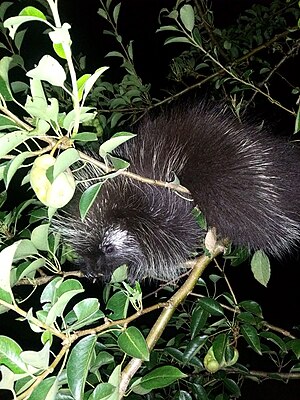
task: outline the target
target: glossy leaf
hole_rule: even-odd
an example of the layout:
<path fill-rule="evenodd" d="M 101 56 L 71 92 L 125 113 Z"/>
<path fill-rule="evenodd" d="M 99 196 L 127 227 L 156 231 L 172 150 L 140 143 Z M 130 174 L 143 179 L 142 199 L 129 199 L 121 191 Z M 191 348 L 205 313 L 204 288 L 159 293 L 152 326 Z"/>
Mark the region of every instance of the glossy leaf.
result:
<path fill-rule="evenodd" d="M 225 357 L 225 353 L 228 342 L 228 336 L 224 333 L 222 333 L 218 335 L 217 336 L 213 342 L 212 349 L 213 347 L 213 353 L 215 358 L 218 362 L 221 365 Z"/>
<path fill-rule="evenodd" d="M 50 377 L 41 381 L 41 383 L 35 389 L 32 393 L 28 399 L 29 400 L 42 400 L 40 399 L 47 400 L 55 400 L 57 392 L 58 392 L 58 382 L 56 377 Z"/>
<path fill-rule="evenodd" d="M 269 341 L 273 342 L 275 344 L 279 347 L 281 351 L 286 352 L 287 350 L 286 344 L 285 343 L 279 336 L 272 332 L 261 332 L 259 336 L 264 338 Z"/>
<path fill-rule="evenodd" d="M 72 394 L 75 400 L 82 400 L 87 376 L 92 358 L 94 352 L 94 348 L 96 343 L 96 336 L 88 336 L 82 339 L 76 344 L 72 350 L 67 363 L 66 368 L 68 380 L 68 384 Z"/>
<path fill-rule="evenodd" d="M 287 347 L 292 350 L 297 358 L 298 359 L 300 359 L 300 339 L 292 339 L 294 340 L 290 340 L 287 344 Z"/>
<path fill-rule="evenodd" d="M 254 301 L 250 300 L 246 300 L 239 303 L 239 305 L 247 311 L 253 314 L 259 316 L 257 317 L 262 317 L 262 310 L 259 304 Z"/>
<path fill-rule="evenodd" d="M 243 324 L 240 329 L 242 335 L 247 342 L 254 351 L 261 355 L 261 349 L 260 340 L 257 331 L 253 326 L 248 324 Z"/>
<path fill-rule="evenodd" d="M 103 182 L 99 182 L 92 185 L 86 190 L 85 190 L 80 199 L 79 206 L 81 219 L 83 220 L 86 216 L 90 208 L 98 195 L 99 192 L 103 184 Z"/>
<path fill-rule="evenodd" d="M 111 396 L 117 389 L 116 387 L 109 383 L 99 383 L 101 384 L 97 385 L 88 399 L 89 400 L 111 400 Z"/>
<path fill-rule="evenodd" d="M 193 383 L 191 386 L 192 391 L 195 396 L 195 399 L 208 400 L 208 396 L 206 391 L 202 385 L 197 383 Z"/>
<path fill-rule="evenodd" d="M 125 293 L 121 292 L 117 292 L 109 299 L 107 303 L 106 308 L 113 311 L 113 314 L 110 314 L 109 317 L 110 318 L 114 320 L 121 319 L 126 317 L 129 304 L 129 300 Z"/>
<path fill-rule="evenodd" d="M 192 314 L 190 329 L 191 331 L 191 335 L 192 339 L 202 330 L 205 325 L 209 314 L 207 311 L 200 307 L 196 307 Z"/>
<path fill-rule="evenodd" d="M 2 136 L 0 136 L 0 157 L 2 157 L 6 155 L 22 143 L 26 141 L 30 136 L 26 131 L 22 131 L 18 130 L 19 131 L 9 132 Z"/>
<path fill-rule="evenodd" d="M 151 390 L 161 388 L 168 386 L 174 382 L 179 379 L 185 378 L 187 375 L 181 372 L 178 368 L 171 366 L 164 366 L 156 369 L 145 375 L 141 380 L 140 384 L 144 389 Z"/>
<path fill-rule="evenodd" d="M 201 307 L 210 314 L 216 316 L 223 316 L 224 314 L 223 310 L 219 303 L 216 300 L 206 297 L 199 299 L 198 304 Z"/>
<path fill-rule="evenodd" d="M 188 344 L 183 354 L 183 359 L 184 363 L 188 363 L 200 350 L 204 345 L 206 343 L 208 336 L 206 335 L 202 335 L 204 336 L 198 336 L 192 339 Z"/>
<path fill-rule="evenodd" d="M 141 332 L 140 332 L 136 327 L 132 326 L 128 328 L 123 332 L 122 332 L 118 338 L 118 344 L 121 349 L 127 354 L 132 357 L 138 358 L 147 361 L 149 360 L 149 350 L 145 339 Z"/>
<path fill-rule="evenodd" d="M 225 378 L 223 381 L 226 388 L 230 391 L 231 395 L 232 395 L 236 398 L 241 396 L 241 392 L 239 387 L 235 381 L 231 379 Z"/>
<path fill-rule="evenodd" d="M 8 337 L 0 335 L 0 365 L 4 365 L 10 369 L 14 374 L 21 374 L 27 372 L 27 367 L 19 355 L 22 353 L 22 348 L 12 339 Z"/>

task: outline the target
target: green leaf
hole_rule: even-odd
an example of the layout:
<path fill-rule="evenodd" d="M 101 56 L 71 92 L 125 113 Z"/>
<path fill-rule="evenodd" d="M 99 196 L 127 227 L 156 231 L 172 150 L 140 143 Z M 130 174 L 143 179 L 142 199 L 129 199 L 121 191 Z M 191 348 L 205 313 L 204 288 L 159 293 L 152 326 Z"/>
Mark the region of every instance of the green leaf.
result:
<path fill-rule="evenodd" d="M 109 378 L 108 383 L 109 383 L 118 388 L 120 384 L 121 376 L 121 371 L 122 365 L 117 365 L 114 369 Z M 116 396 L 109 400 L 117 400 L 119 399 L 118 396 Z"/>
<path fill-rule="evenodd" d="M 171 355 L 174 359 L 180 363 L 184 363 L 183 358 L 183 352 L 176 348 L 171 347 L 167 347 L 164 349 L 164 353 Z"/>
<path fill-rule="evenodd" d="M 151 390 L 161 388 L 168 386 L 177 380 L 187 377 L 187 375 L 181 372 L 178 368 L 171 366 L 164 366 L 156 369 L 147 374 L 141 379 L 140 386 L 147 390 Z"/>
<path fill-rule="evenodd" d="M 191 44 L 191 42 L 188 38 L 184 37 L 174 37 L 170 38 L 166 40 L 165 39 L 164 45 L 166 45 L 172 43 L 184 43 Z"/>
<path fill-rule="evenodd" d="M 88 122 L 92 120 L 93 120 L 95 116 L 95 112 L 91 112 L 87 112 L 92 110 L 94 111 L 96 109 L 93 107 L 82 107 L 81 106 L 80 111 L 79 123 Z M 67 130 L 69 132 L 71 131 L 74 125 L 75 117 L 76 117 L 75 110 L 71 110 L 65 117 L 63 121 L 63 128 Z"/>
<path fill-rule="evenodd" d="M 110 139 L 106 141 L 100 146 L 99 153 L 100 156 L 105 159 L 107 154 L 112 152 L 116 148 L 123 143 L 136 136 L 136 134 L 134 134 L 127 132 L 121 132 L 114 134 Z"/>
<path fill-rule="evenodd" d="M 16 148 L 19 145 L 24 142 L 29 138 L 30 138 L 30 134 L 28 132 L 19 130 L 18 131 L 10 132 L 2 136 L 0 136 L 0 158 L 6 155 L 12 150 Z"/>
<path fill-rule="evenodd" d="M 121 319 L 126 317 L 128 309 L 129 304 L 129 300 L 125 293 L 121 291 L 116 293 L 109 299 L 107 303 L 106 308 L 113 311 L 113 314 L 110 314 L 109 317 L 110 319 L 115 320 Z"/>
<path fill-rule="evenodd" d="M 280 349 L 281 351 L 286 352 L 287 350 L 286 344 L 285 343 L 279 336 L 272 332 L 261 332 L 260 335 L 260 337 L 262 337 L 272 342 L 277 345 Z"/>
<path fill-rule="evenodd" d="M 73 309 L 65 318 L 66 323 L 69 327 L 67 331 L 73 330 L 77 330 L 88 324 L 94 323 L 94 322 L 99 320 L 100 318 L 104 318 L 103 312 L 99 310 L 100 305 L 98 299 L 92 298 L 84 299 L 75 305 Z"/>
<path fill-rule="evenodd" d="M 72 140 L 76 141 L 88 142 L 93 141 L 97 141 L 97 134 L 93 132 L 83 132 L 76 134 L 72 136 Z"/>
<path fill-rule="evenodd" d="M 74 279 L 68 279 L 60 284 L 56 292 L 57 297 L 58 297 L 56 301 L 50 309 L 49 309 L 46 320 L 46 324 L 49 325 L 53 324 L 57 317 L 61 317 L 63 313 L 65 308 L 70 300 L 76 295 L 84 291 L 80 282 Z"/>
<path fill-rule="evenodd" d="M 36 387 L 28 399 L 29 400 L 42 400 L 40 399 L 47 400 L 53 400 L 57 397 L 55 396 L 58 391 L 59 385 L 58 387 L 58 382 L 57 378 L 54 376 L 45 379 Z"/>
<path fill-rule="evenodd" d="M 100 67 L 85 81 L 84 85 L 82 101 L 82 104 L 84 104 L 87 96 L 90 91 L 99 77 L 110 67 Z"/>
<path fill-rule="evenodd" d="M 130 163 L 117 157 L 111 156 L 113 155 L 108 154 L 107 157 L 113 166 L 114 169 L 117 170 L 126 170 L 130 165 Z"/>
<path fill-rule="evenodd" d="M 195 383 L 194 382 L 191 386 L 192 391 L 195 396 L 195 399 L 202 400 L 209 400 L 208 395 L 206 391 L 202 385 Z"/>
<path fill-rule="evenodd" d="M 21 351 L 22 353 L 22 348 L 12 339 L 8 337 L 0 335 L 0 365 L 4 365 L 8 367 L 14 374 L 21 374 L 27 372 L 27 368 L 25 364 L 20 357 Z"/>
<path fill-rule="evenodd" d="M 14 128 L 18 128 L 18 126 L 14 121 L 14 120 L 6 116 L 0 114 L 0 130 L 4 130 Z M 1 89 L 0 91 L 1 93 Z"/>
<path fill-rule="evenodd" d="M 5 168 L 4 173 L 4 182 L 7 189 L 8 187 L 10 182 L 14 175 L 23 163 L 25 159 L 33 155 L 33 153 L 28 151 L 24 151 L 16 156 L 11 160 L 8 162 Z"/>
<path fill-rule="evenodd" d="M 223 310 L 219 303 L 215 300 L 207 297 L 204 297 L 200 299 L 199 298 L 198 305 L 201 307 L 210 314 L 216 316 L 223 316 L 224 314 Z"/>
<path fill-rule="evenodd" d="M 116 25 L 117 25 L 119 13 L 120 11 L 121 3 L 119 3 L 114 7 L 113 14 L 113 18 Z"/>
<path fill-rule="evenodd" d="M 223 381 L 224 384 L 226 388 L 230 391 L 231 395 L 232 395 L 236 398 L 241 396 L 241 392 L 239 387 L 235 381 L 231 379 L 225 378 Z"/>
<path fill-rule="evenodd" d="M 252 313 L 248 312 L 241 312 L 241 313 L 237 315 L 237 320 L 241 321 L 242 322 L 252 325 L 256 325 L 259 321 L 258 320 Z"/>
<path fill-rule="evenodd" d="M 291 349 L 294 353 L 298 360 L 299 358 L 300 360 L 300 339 L 291 339 L 287 344 L 287 348 Z"/>
<path fill-rule="evenodd" d="M 18 14 L 21 16 L 27 16 L 36 17 L 41 19 L 46 20 L 46 16 L 38 9 L 32 6 L 28 6 L 21 10 L 22 11 Z"/>
<path fill-rule="evenodd" d="M 32 231 L 31 236 L 31 240 L 32 242 L 38 250 L 48 251 L 49 249 L 48 241 L 49 225 L 51 224 L 43 224 L 39 226 L 38 226 Z"/>
<path fill-rule="evenodd" d="M 9 101 L 13 100 L 13 98 L 10 87 L 9 82 L 8 73 L 10 64 L 14 58 L 10 57 L 3 57 L 0 61 L 0 92 L 3 97 L 5 101 Z M 0 148 L 1 150 L 1 145 Z"/>
<path fill-rule="evenodd" d="M 34 272 L 38 269 L 43 267 L 44 266 L 46 261 L 42 258 L 39 258 L 31 262 L 25 263 L 23 269 L 22 266 L 24 264 L 22 264 L 16 268 L 16 279 L 17 281 L 25 277 L 31 277 L 31 279 L 34 275 L 33 271 Z"/>
<path fill-rule="evenodd" d="M 57 277 L 56 277 L 47 284 L 44 289 L 41 295 L 40 301 L 42 302 L 40 303 L 46 303 L 48 302 L 52 304 L 55 302 L 55 295 L 57 287 L 59 287 L 63 281 L 63 278 Z"/>
<path fill-rule="evenodd" d="M 267 285 L 269 281 L 271 273 L 270 263 L 269 259 L 263 251 L 259 250 L 254 253 L 254 254 L 251 261 L 251 269 L 256 280 L 264 286 L 267 287 Z"/>
<path fill-rule="evenodd" d="M 79 102 L 82 98 L 84 88 L 84 86 L 86 82 L 91 76 L 91 74 L 85 74 L 81 76 L 77 81 L 78 96 Z"/>
<path fill-rule="evenodd" d="M 226 348 L 228 344 L 228 336 L 224 333 L 222 333 L 218 335 L 217 336 L 213 342 L 212 346 L 215 359 L 217 360 L 219 364 L 223 364 L 222 363 L 225 357 L 225 354 Z"/>
<path fill-rule="evenodd" d="M 60 174 L 66 170 L 73 164 L 80 159 L 80 158 L 79 154 L 77 150 L 73 148 L 69 148 L 61 153 L 60 154 L 56 159 L 55 163 L 53 167 L 53 180 Z"/>
<path fill-rule="evenodd" d="M 260 340 L 257 331 L 252 325 L 244 324 L 243 324 L 240 329 L 242 335 L 251 348 L 259 354 L 261 355 L 262 354 L 261 351 Z"/>
<path fill-rule="evenodd" d="M 32 256 L 38 254 L 38 252 L 36 248 L 33 243 L 29 240 L 28 239 L 24 239 L 20 241 L 15 253 L 14 258 L 14 260 L 18 260 L 23 259 L 27 257 Z"/>
<path fill-rule="evenodd" d="M 202 335 L 204 336 L 200 336 L 196 337 L 190 341 L 186 347 L 184 352 L 183 355 L 183 360 L 186 365 L 200 350 L 204 345 L 206 343 L 208 336 L 206 335 Z"/>
<path fill-rule="evenodd" d="M 181 21 L 182 21 L 185 28 L 190 32 L 192 32 L 193 29 L 195 24 L 195 18 L 194 11 L 192 6 L 188 4 L 187 4 L 180 8 L 180 15 Z"/>
<path fill-rule="evenodd" d="M 88 299 L 84 299 L 75 305 L 73 309 L 79 322 L 84 321 L 84 320 L 89 318 L 95 313 L 100 310 L 99 309 L 100 305 L 99 300 L 95 298 L 86 298 Z"/>
<path fill-rule="evenodd" d="M 62 43 L 53 43 L 53 48 L 55 52 L 60 58 L 65 59 L 67 58 Z"/>
<path fill-rule="evenodd" d="M 80 215 L 82 220 L 85 218 L 90 208 L 98 195 L 99 192 L 104 182 L 99 182 L 92 185 L 87 189 L 85 190 L 80 199 L 79 204 Z"/>
<path fill-rule="evenodd" d="M 101 384 L 97 385 L 88 399 L 89 400 L 110 400 L 113 393 L 116 392 L 117 388 L 111 384 L 109 383 L 99 383 Z"/>
<path fill-rule="evenodd" d="M 89 369 L 94 352 L 94 350 L 97 338 L 93 335 L 86 337 L 82 339 L 76 344 L 72 350 L 66 366 L 67 377 L 68 379 L 68 384 L 72 394 L 75 400 L 82 400 L 83 398 L 84 390 Z"/>
<path fill-rule="evenodd" d="M 14 391 L 16 376 L 11 370 L 4 365 L 3 364 L 0 368 L 1 372 L 0 391 L 3 390 L 8 390 L 12 392 Z"/>
<path fill-rule="evenodd" d="M 178 27 L 171 25 L 165 25 L 167 26 L 163 26 L 157 29 L 156 32 L 167 31 L 181 31 L 178 28 Z"/>
<path fill-rule="evenodd" d="M 239 303 L 239 306 L 243 308 L 247 311 L 261 318 L 263 317 L 262 312 L 262 310 L 260 306 L 257 302 L 251 300 L 247 300 Z"/>
<path fill-rule="evenodd" d="M 117 51 L 112 51 L 108 53 L 107 52 L 106 57 L 119 57 L 123 59 L 124 57 L 125 56 L 121 53 Z"/>
<path fill-rule="evenodd" d="M 98 370 L 101 367 L 108 364 L 112 364 L 114 362 L 114 358 L 111 354 L 106 351 L 100 351 L 97 355 L 95 360 L 93 363 L 91 370 L 93 372 L 94 369 Z"/>
<path fill-rule="evenodd" d="M 118 338 L 118 344 L 121 349 L 127 354 L 132 357 L 138 358 L 148 362 L 149 358 L 149 350 L 145 339 L 140 331 L 136 327 L 132 326 L 128 328 L 123 332 L 122 332 Z"/>

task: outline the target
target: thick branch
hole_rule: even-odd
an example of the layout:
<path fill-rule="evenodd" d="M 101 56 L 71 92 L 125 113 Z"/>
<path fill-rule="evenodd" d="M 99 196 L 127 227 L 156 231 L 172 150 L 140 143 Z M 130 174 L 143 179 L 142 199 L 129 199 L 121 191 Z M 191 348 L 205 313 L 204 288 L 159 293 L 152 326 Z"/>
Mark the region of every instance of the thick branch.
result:
<path fill-rule="evenodd" d="M 223 250 L 222 246 L 217 246 L 210 257 L 204 255 L 199 258 L 187 280 L 171 298 L 168 303 L 168 306 L 164 309 L 149 333 L 146 340 L 150 351 L 152 350 L 159 339 L 179 304 L 183 302 L 184 300 L 193 289 L 200 277 L 213 258 L 220 254 Z M 134 357 L 127 365 L 122 372 L 119 393 L 120 399 L 123 397 L 131 379 L 139 369 L 143 361 Z"/>

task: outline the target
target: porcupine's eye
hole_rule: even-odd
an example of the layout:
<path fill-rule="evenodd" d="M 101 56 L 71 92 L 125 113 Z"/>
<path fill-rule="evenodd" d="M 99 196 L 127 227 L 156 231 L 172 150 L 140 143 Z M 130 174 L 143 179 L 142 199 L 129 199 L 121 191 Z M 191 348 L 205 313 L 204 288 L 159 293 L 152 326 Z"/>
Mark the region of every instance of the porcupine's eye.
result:
<path fill-rule="evenodd" d="M 114 245 L 110 244 L 106 245 L 105 244 L 102 248 L 103 253 L 107 255 L 111 255 L 115 252 L 115 248 Z"/>

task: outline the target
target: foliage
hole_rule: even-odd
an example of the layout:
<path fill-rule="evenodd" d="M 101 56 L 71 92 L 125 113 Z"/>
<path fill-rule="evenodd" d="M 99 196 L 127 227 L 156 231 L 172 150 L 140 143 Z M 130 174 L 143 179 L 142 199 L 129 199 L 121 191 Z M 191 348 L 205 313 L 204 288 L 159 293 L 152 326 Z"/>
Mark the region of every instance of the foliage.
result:
<path fill-rule="evenodd" d="M 80 204 L 81 217 L 85 217 L 93 200 L 106 180 L 126 171 L 129 164 L 110 155 L 116 146 L 135 136 L 127 132 L 117 132 L 108 141 L 103 140 L 104 132 L 113 133 L 116 127 L 135 119 L 148 108 L 154 108 L 206 83 L 215 88 L 229 101 L 239 116 L 258 94 L 295 118 L 297 113 L 271 96 L 271 80 L 286 61 L 296 54 L 299 44 L 295 38 L 295 25 L 300 13 L 295 3 L 275 0 L 270 7 L 255 6 L 239 19 L 234 27 L 219 29 L 214 26 L 214 15 L 203 2 L 178 1 L 173 11 L 162 9 L 159 33 L 175 35 L 166 39 L 165 44 L 182 43 L 186 50 L 172 61 L 170 78 L 184 85 L 191 77 L 195 82 L 162 101 L 151 99 L 150 86 L 142 82 L 135 69 L 132 41 L 125 45 L 118 29 L 120 4 L 102 0 L 98 13 L 110 27 L 105 33 L 116 39 L 118 49 L 106 54 L 120 60 L 124 75 L 120 83 L 110 83 L 107 77 L 109 67 L 103 66 L 92 73 L 86 73 L 74 61 L 71 48 L 70 25 L 61 23 L 56 0 L 41 1 L 39 8 L 28 6 L 22 9 L 17 16 L 7 17 L 14 3 L 4 2 L 0 7 L 2 41 L 0 45 L 8 54 L 0 60 L 0 177 L 5 188 L 0 197 L 0 267 L 0 313 L 14 312 L 33 332 L 25 350 L 12 337 L 0 335 L 0 390 L 10 390 L 17 399 L 104 399 L 108 400 L 119 399 L 125 394 L 128 398 L 225 399 L 240 397 L 243 379 L 299 377 L 300 340 L 288 332 L 265 322 L 260 305 L 250 300 L 238 301 L 225 272 L 225 262 L 221 267 L 216 261 L 214 273 L 210 273 L 205 281 L 201 277 L 205 269 L 223 249 L 213 240 L 206 240 L 206 253 L 199 258 L 185 283 L 169 298 L 179 283 L 163 285 L 145 301 L 139 282 L 132 286 L 124 282 L 124 267 L 120 267 L 98 298 L 86 295 L 79 271 L 63 272 L 61 266 L 77 257 L 50 228 L 51 219 L 57 208 L 63 207 L 74 194 L 75 184 L 71 169 L 90 162 L 100 169 L 99 180 L 83 194 Z M 43 25 L 53 48 L 42 56 L 37 66 L 27 71 L 21 50 L 31 23 Z M 239 362 L 239 349 L 245 347 L 273 362 L 273 373 L 252 371 L 243 361 Z M 252 259 L 251 265 L 254 276 L 266 286 L 270 276 L 269 261 L 262 252 L 257 252 Z M 21 285 L 44 286 L 33 307 L 26 310 L 18 290 Z M 98 153 L 104 162 L 94 159 L 82 151 L 88 144 L 102 142 Z M 22 194 L 16 206 L 7 211 L 12 182 Z M 224 254 L 234 266 L 244 259 L 243 249 Z M 276 53 L 279 58 L 273 65 L 268 52 Z M 299 95 L 299 88 L 291 84 L 288 89 Z M 160 316 L 152 317 L 161 308 Z"/>

